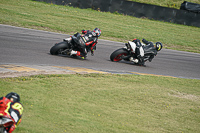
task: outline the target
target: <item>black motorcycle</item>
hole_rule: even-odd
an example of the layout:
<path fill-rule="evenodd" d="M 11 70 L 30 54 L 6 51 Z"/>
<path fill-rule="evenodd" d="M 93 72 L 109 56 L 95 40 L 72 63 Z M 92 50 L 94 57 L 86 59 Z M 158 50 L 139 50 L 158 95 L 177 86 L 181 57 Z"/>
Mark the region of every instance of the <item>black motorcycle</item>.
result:
<path fill-rule="evenodd" d="M 81 50 L 80 49 L 80 45 L 79 44 L 84 42 L 80 42 L 84 40 L 81 39 L 81 35 L 82 34 L 78 33 L 74 35 L 69 37 L 70 38 L 64 39 L 63 38 L 63 42 L 57 43 L 50 49 L 50 53 L 53 55 L 70 55 L 70 54 L 72 50 L 77 51 Z M 72 55 L 75 56 L 77 55 Z"/>
<path fill-rule="evenodd" d="M 134 62 L 136 64 L 141 64 L 141 59 L 138 58 L 138 55 L 137 55 L 135 50 L 137 46 L 134 42 L 128 41 L 130 42 L 126 43 L 124 48 L 121 48 L 114 51 L 110 56 L 110 60 L 116 62 L 118 62 L 122 60 L 129 61 L 133 62 L 134 58 L 135 59 L 138 59 L 138 62 Z M 147 46 L 146 44 L 142 44 L 143 51 L 143 55 L 144 55 L 142 59 L 143 59 L 143 63 L 142 63 L 144 66 L 144 62 L 148 61 L 151 62 L 154 57 L 155 56 L 158 54 L 156 53 L 162 49 L 162 43 L 158 42 L 155 44 L 151 43 L 153 42 L 148 42 Z"/>

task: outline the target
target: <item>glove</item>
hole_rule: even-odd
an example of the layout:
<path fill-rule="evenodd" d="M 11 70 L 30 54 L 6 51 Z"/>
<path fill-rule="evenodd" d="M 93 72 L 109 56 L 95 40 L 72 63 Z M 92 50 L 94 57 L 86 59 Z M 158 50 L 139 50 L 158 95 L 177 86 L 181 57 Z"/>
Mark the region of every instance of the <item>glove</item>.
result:
<path fill-rule="evenodd" d="M 15 129 L 15 125 L 16 124 L 12 125 L 8 132 L 8 133 L 12 133 Z"/>
<path fill-rule="evenodd" d="M 94 49 L 91 50 L 91 55 L 94 56 Z"/>

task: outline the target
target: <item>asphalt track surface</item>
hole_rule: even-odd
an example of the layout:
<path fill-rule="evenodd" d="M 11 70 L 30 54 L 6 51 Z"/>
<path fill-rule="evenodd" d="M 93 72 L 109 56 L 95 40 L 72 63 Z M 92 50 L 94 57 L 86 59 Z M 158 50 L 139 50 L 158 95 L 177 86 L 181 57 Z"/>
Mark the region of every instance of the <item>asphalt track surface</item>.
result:
<path fill-rule="evenodd" d="M 146 62 L 146 67 L 137 66 L 132 63 L 123 61 L 119 62 L 110 62 L 110 54 L 115 50 L 124 47 L 124 43 L 117 42 L 104 40 L 100 39 L 97 45 L 97 49 L 92 57 L 89 52 L 86 60 L 85 60 L 63 56 L 58 56 L 50 55 L 49 50 L 55 43 L 60 42 L 65 38 L 69 37 L 69 35 L 50 32 L 23 28 L 4 25 L 0 25 L 0 73 L 11 72 L 15 72 L 20 70 L 18 69 L 9 69 L 9 67 L 17 66 L 23 69 L 23 67 L 38 70 L 38 69 L 49 70 L 53 69 L 60 70 L 73 71 L 77 72 L 78 68 L 91 72 L 91 71 L 98 72 L 103 72 L 123 74 L 157 75 L 160 76 L 169 76 L 181 78 L 200 79 L 200 54 L 179 51 L 164 49 L 161 50 L 152 62 Z M 29 69 L 24 69 L 26 71 Z"/>

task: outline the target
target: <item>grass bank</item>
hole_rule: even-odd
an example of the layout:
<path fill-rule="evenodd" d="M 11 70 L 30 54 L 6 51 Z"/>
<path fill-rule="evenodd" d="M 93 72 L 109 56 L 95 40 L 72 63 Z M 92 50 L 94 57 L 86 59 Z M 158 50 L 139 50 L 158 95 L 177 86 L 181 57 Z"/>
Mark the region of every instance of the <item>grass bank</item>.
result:
<path fill-rule="evenodd" d="M 166 7 L 180 9 L 181 4 L 185 1 L 183 0 L 129 0 L 132 1 L 143 3 L 156 5 Z M 200 4 L 200 0 L 187 0 L 187 2 L 190 2 Z"/>
<path fill-rule="evenodd" d="M 199 80 L 148 76 L 131 75 L 95 74 L 90 74 L 82 75 L 77 74 L 73 75 L 40 75 L 28 77 L 8 78 L 0 79 L 0 87 L 1 97 L 11 91 L 18 92 L 21 96 L 21 101 L 24 106 L 24 112 L 22 121 L 15 133 L 35 133 L 58 132 L 62 133 L 66 132 L 71 133 L 131 133 L 135 132 L 144 133 L 153 133 L 157 132 L 162 133 L 198 133 L 200 130 L 200 118 L 200 92 L 199 88 L 200 84 Z"/>
<path fill-rule="evenodd" d="M 200 28 L 169 23 L 139 18 L 104 12 L 100 12 L 89 9 L 82 9 L 65 6 L 61 6 L 28 0 L 0 0 L 0 23 L 3 24 L 12 25 L 22 27 L 44 30 L 63 33 L 72 34 L 83 29 L 92 29 L 98 27 L 102 30 L 102 34 L 101 39 L 104 39 L 117 41 L 126 42 L 135 38 L 141 39 L 145 38 L 150 41 L 154 42 L 159 41 L 163 43 L 165 48 L 186 51 L 200 53 L 200 48 L 199 44 L 200 40 L 199 36 L 200 34 Z"/>

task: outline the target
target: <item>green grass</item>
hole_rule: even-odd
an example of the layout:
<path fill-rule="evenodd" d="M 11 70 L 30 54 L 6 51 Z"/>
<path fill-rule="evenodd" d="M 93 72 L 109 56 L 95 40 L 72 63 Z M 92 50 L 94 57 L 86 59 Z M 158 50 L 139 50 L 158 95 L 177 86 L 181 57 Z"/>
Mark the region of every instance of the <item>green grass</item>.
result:
<path fill-rule="evenodd" d="M 185 79 L 161 77 L 132 75 L 94 74 L 89 74 L 83 75 L 76 74 L 72 75 L 40 75 L 28 77 L 8 78 L 0 78 L 0 87 L 1 97 L 11 91 L 18 92 L 21 96 L 21 101 L 24 107 L 22 122 L 16 130 L 16 133 L 44 133 L 48 132 L 89 133 L 153 133 L 198 133 L 200 130 L 200 92 L 199 88 L 200 84 L 199 80 L 193 79 Z"/>
<path fill-rule="evenodd" d="M 181 4 L 185 1 L 183 0 L 130 0 L 128 1 L 133 1 L 143 3 L 151 4 L 165 7 L 174 8 L 180 9 Z M 200 4 L 200 0 L 187 0 L 187 2 L 190 2 Z"/>
<path fill-rule="evenodd" d="M 132 75 L 91 74 L 83 75 L 76 74 L 74 75 L 41 75 L 28 77 L 8 78 L 0 78 L 0 93 L 2 97 L 11 91 L 18 92 L 21 96 L 21 101 L 24 106 L 24 112 L 22 122 L 16 130 L 15 133 L 44 133 L 48 132 L 89 133 L 155 133 L 169 133 L 173 132 L 180 133 L 198 133 L 200 130 L 200 92 L 199 88 L 200 84 L 199 80 L 193 79 L 185 79 L 161 77 Z M 199 41 L 200 29 L 196 27 L 187 26 L 168 23 L 145 19 L 141 19 L 133 17 L 103 12 L 94 11 L 90 9 L 81 9 L 38 2 L 27 0 L 0 0 L 0 23 L 17 26 L 63 33 L 72 34 L 83 29 L 92 29 L 98 26 L 102 31 L 102 39 L 112 40 L 125 42 L 134 38 L 145 39 L 153 41 L 160 41 L 164 43 L 164 48 L 196 52 L 200 53 Z"/>
<path fill-rule="evenodd" d="M 113 13 L 95 11 L 90 9 L 82 9 L 65 6 L 54 5 L 41 2 L 37 2 L 29 0 L 0 0 L 0 23 L 3 24 L 12 25 L 22 27 L 44 30 L 68 34 L 72 34 L 83 29 L 93 29 L 98 26 L 102 31 L 102 35 L 100 39 L 114 40 L 115 41 L 126 42 L 135 38 L 141 39 L 144 38 L 150 41 L 154 42 L 159 41 L 164 44 L 164 48 L 171 49 L 193 52 L 200 53 L 200 48 L 199 44 L 200 40 L 200 28 L 197 27 L 187 26 L 158 21 L 139 18 L 117 14 L 111 14 Z"/>

